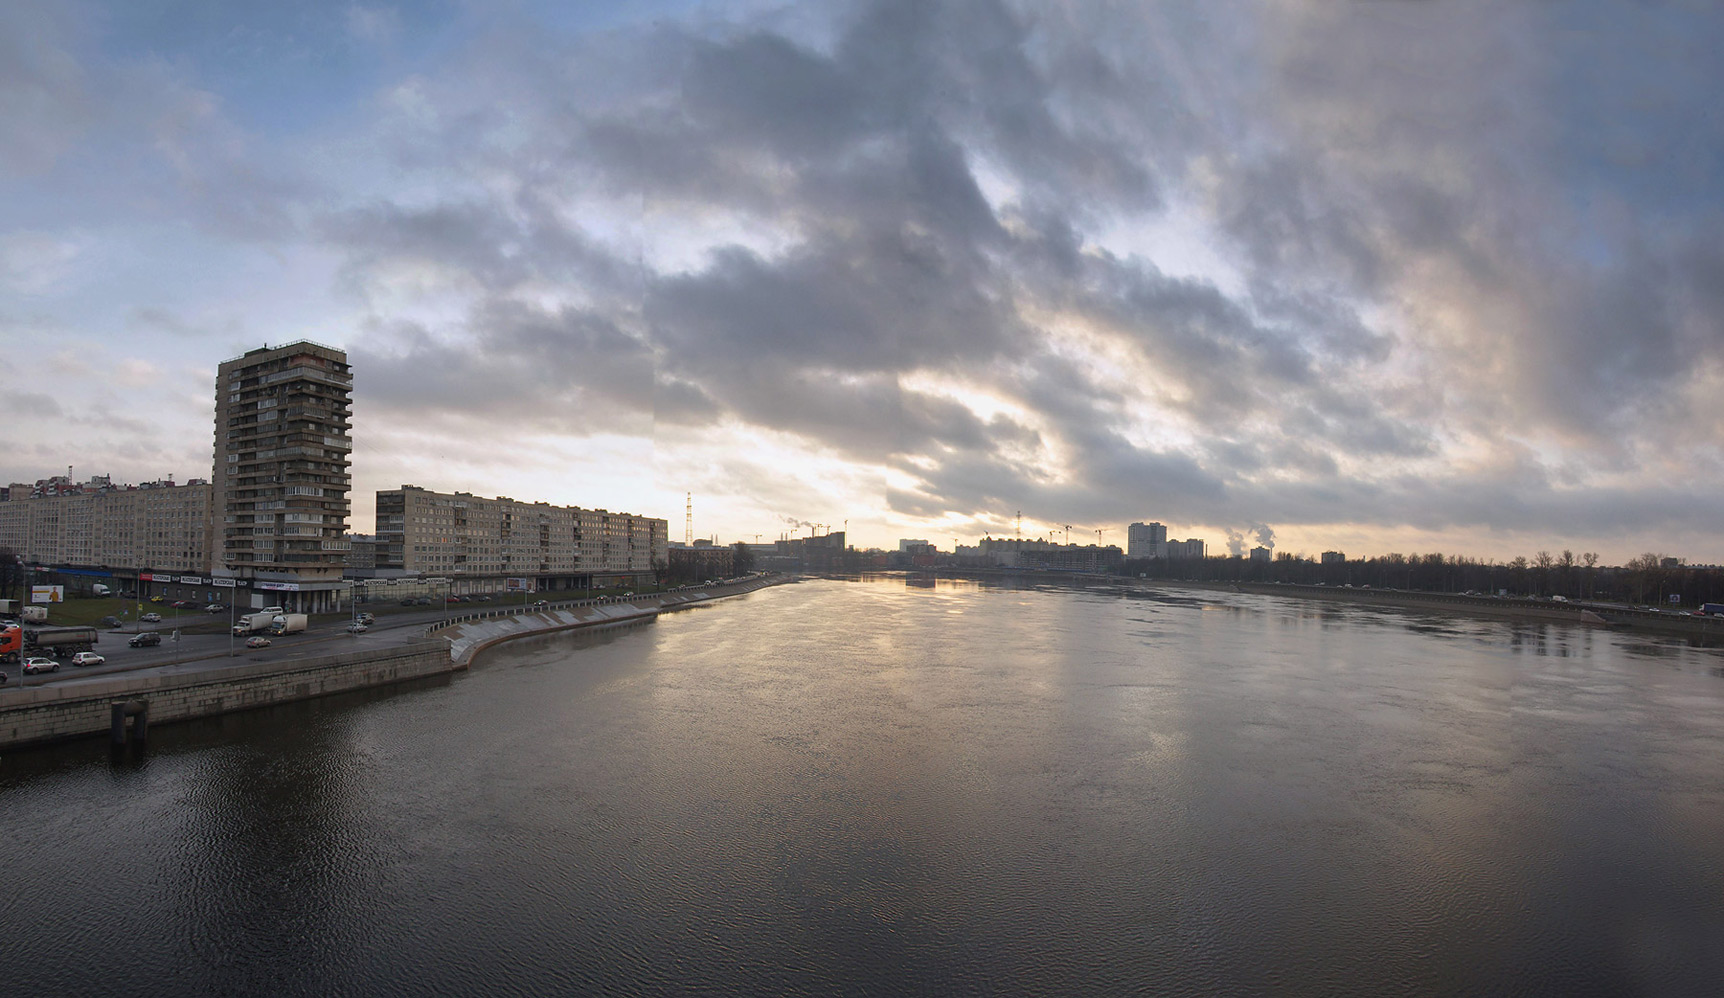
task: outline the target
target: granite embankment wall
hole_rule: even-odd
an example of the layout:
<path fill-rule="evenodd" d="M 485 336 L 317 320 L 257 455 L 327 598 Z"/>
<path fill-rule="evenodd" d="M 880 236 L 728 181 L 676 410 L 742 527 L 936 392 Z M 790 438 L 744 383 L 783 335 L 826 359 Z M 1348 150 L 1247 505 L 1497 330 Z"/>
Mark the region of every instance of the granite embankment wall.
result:
<path fill-rule="evenodd" d="M 46 743 L 109 732 L 114 702 L 141 701 L 147 704 L 149 725 L 189 719 L 307 699 L 449 673 L 453 669 L 446 641 L 427 640 L 371 651 L 276 662 L 243 664 L 228 669 L 188 671 L 153 670 L 145 674 L 123 674 L 5 692 L 5 705 L 0 710 L 0 748 Z"/>

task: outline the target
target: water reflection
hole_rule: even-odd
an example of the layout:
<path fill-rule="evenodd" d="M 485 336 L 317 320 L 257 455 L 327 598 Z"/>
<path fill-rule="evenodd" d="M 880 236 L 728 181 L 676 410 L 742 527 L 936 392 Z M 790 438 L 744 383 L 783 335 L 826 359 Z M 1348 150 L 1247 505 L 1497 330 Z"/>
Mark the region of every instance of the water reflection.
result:
<path fill-rule="evenodd" d="M 1240 994 L 1703 993 L 1718 977 L 1724 918 L 1724 669 L 1717 652 L 1564 625 L 1465 621 L 1230 593 L 1014 585 L 887 576 L 784 586 L 626 631 L 550 637 L 495 649 L 470 673 L 438 686 L 158 729 L 149 763 L 133 773 L 108 770 L 100 742 L 0 763 L 0 841 L 31 843 L 11 862 L 1 932 L 42 924 L 103 925 L 103 944 L 52 932 L 7 977 L 18 993 L 187 993 Z"/>

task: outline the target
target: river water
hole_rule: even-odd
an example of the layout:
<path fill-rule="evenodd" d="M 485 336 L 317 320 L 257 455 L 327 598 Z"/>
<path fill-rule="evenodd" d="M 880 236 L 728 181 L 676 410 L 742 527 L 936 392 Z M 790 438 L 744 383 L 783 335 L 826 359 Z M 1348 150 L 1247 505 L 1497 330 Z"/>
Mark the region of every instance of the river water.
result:
<path fill-rule="evenodd" d="M 98 740 L 0 759 L 0 993 L 40 995 L 854 994 L 1717 995 L 1724 980 L 1724 657 L 1719 651 L 1583 628 L 1450 619 L 1224 592 L 1014 587 L 877 578 L 800 582 L 599 635 L 548 637 L 501 648 L 455 679 L 155 730 L 147 758 L 116 764 Z"/>

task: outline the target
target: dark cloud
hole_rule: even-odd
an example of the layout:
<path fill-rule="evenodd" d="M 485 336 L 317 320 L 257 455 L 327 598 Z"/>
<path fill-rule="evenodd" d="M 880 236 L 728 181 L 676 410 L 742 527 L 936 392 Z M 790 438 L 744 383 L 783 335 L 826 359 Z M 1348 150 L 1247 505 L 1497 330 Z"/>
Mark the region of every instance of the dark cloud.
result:
<path fill-rule="evenodd" d="M 1634 31 L 1639 7 L 1585 4 L 1586 37 L 1543 47 L 1562 21 L 1552 10 L 1461 5 L 1281 5 L 1034 8 L 984 0 L 868 0 L 814 14 L 818 31 L 791 20 L 670 25 L 611 39 L 618 51 L 586 57 L 505 31 L 475 44 L 476 99 L 439 86 L 441 126 L 399 135 L 404 163 L 456 164 L 486 179 L 461 198 L 373 203 L 329 213 L 318 233 L 346 253 L 348 278 L 361 293 L 402 262 L 427 263 L 469 281 L 476 304 L 455 328 L 403 335 L 364 356 L 381 396 L 406 409 L 427 385 L 474 418 L 527 418 L 574 433 L 605 427 L 571 411 L 688 426 L 725 419 L 801 436 L 814 448 L 894 471 L 912 484 L 885 497 L 904 516 L 958 518 L 1032 507 L 1049 521 L 1140 518 L 1242 525 L 1337 523 L 1538 530 L 1543 508 L 1568 527 L 1598 529 L 1657 489 L 1559 484 L 1560 474 L 1631 476 L 1670 421 L 1724 424 L 1711 395 L 1693 393 L 1724 339 L 1719 130 L 1703 127 L 1720 71 L 1689 38 L 1714 39 L 1718 18 L 1662 8 L 1634 47 L 1612 53 L 1611 30 Z M 1104 234 L 1168 219 L 1174 206 L 1199 222 L 1219 271 L 1106 243 Z M 966 384 L 1013 409 L 985 417 L 962 396 L 910 385 Z M 610 221 L 590 221 L 572 209 L 590 195 L 606 199 Z M 617 206 L 635 206 L 639 227 L 617 229 Z M 582 62 L 619 67 L 606 86 Z M 1669 164 L 1650 151 L 1678 134 Z"/>

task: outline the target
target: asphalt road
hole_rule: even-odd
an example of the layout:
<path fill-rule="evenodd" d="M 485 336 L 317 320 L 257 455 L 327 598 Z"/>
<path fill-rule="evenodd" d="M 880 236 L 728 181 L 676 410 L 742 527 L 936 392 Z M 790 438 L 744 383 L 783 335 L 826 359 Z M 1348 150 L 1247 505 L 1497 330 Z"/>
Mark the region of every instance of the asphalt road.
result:
<path fill-rule="evenodd" d="M 225 633 L 188 633 L 182 630 L 175 640 L 172 616 L 165 616 L 161 624 L 128 624 L 123 630 L 100 630 L 94 650 L 106 659 L 101 666 L 73 667 L 70 653 L 58 658 L 61 671 L 23 677 L 20 662 L 0 666 L 7 679 L 0 687 L 0 696 L 13 689 L 70 683 L 82 678 L 180 664 L 187 672 L 200 668 L 223 667 L 234 661 L 261 661 L 340 652 L 341 648 L 332 642 L 343 642 L 354 647 L 397 644 L 421 637 L 425 627 L 448 615 L 430 607 L 426 611 L 391 613 L 383 616 L 363 635 L 346 633 L 347 616 L 315 618 L 306 632 L 278 637 L 270 636 L 270 648 L 246 649 L 243 636 L 231 638 Z M 156 630 L 163 636 L 160 646 L 131 648 L 126 642 L 139 630 Z M 210 619 L 188 615 L 180 619 L 183 624 L 210 624 Z"/>

